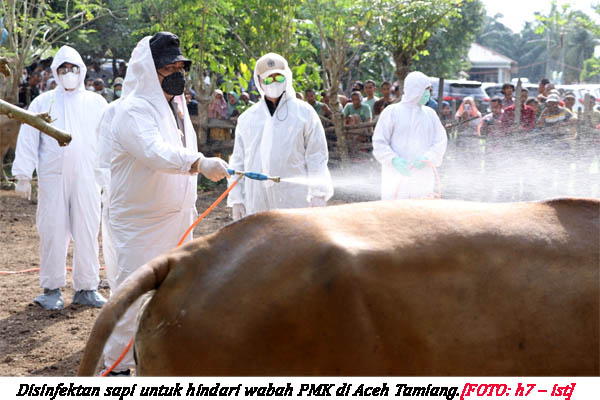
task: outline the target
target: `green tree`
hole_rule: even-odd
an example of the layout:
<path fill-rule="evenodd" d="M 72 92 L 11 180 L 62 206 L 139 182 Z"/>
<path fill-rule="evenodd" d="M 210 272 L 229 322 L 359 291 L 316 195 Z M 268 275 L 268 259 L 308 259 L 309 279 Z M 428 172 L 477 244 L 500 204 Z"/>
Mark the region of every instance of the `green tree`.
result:
<path fill-rule="evenodd" d="M 220 86 L 225 92 L 246 90 L 252 86 L 252 72 L 256 59 L 266 52 L 277 52 L 286 57 L 294 74 L 296 88 L 303 88 L 315 79 L 319 81 L 319 67 L 316 61 L 317 50 L 305 36 L 308 31 L 305 23 L 296 17 L 300 9 L 300 3 L 289 0 L 276 0 L 272 1 L 258 0 L 146 0 L 142 2 L 130 0 L 131 15 L 140 20 L 142 28 L 136 33 L 151 34 L 161 30 L 171 31 L 179 35 L 183 52 L 193 61 L 192 80 L 199 104 L 199 123 L 204 124 L 207 119 L 208 106 L 217 81 L 221 82 Z M 212 74 L 211 84 L 207 84 L 204 79 L 207 74 Z"/>
<path fill-rule="evenodd" d="M 580 75 L 580 80 L 584 82 L 593 83 L 600 83 L 600 57 L 593 57 L 584 61 L 583 69 Z"/>
<path fill-rule="evenodd" d="M 2 82 L 2 97 L 8 101 L 15 102 L 18 94 L 18 88 L 23 68 L 37 56 L 48 54 L 50 50 L 57 46 L 67 43 L 69 36 L 82 29 L 109 11 L 102 0 L 75 0 L 68 2 L 64 2 L 40 0 L 0 0 L 0 15 L 8 32 L 8 36 L 4 47 L 0 48 L 0 55 L 8 58 L 13 72 L 7 82 Z"/>
<path fill-rule="evenodd" d="M 514 40 L 520 35 L 515 33 L 498 20 L 503 17 L 503 14 L 497 14 L 493 17 L 485 17 L 485 21 L 480 34 L 476 38 L 476 42 L 484 46 L 494 50 L 503 55 L 513 58 L 516 50 Z"/>
<path fill-rule="evenodd" d="M 373 3 L 378 11 L 378 19 L 384 28 L 380 30 L 380 37 L 376 39 L 383 49 L 387 50 L 392 54 L 396 67 L 396 76 L 402 89 L 404 79 L 413 67 L 414 60 L 421 56 L 427 55 L 427 44 L 435 31 L 449 25 L 451 20 L 460 16 L 460 10 L 465 0 L 378 0 Z"/>
<path fill-rule="evenodd" d="M 542 15 L 540 12 L 536 13 L 536 20 L 535 33 L 539 35 L 544 35 L 546 46 L 546 62 L 545 75 L 548 76 L 554 75 L 554 79 L 562 83 L 565 62 L 566 48 L 566 39 L 567 33 L 571 27 L 572 13 L 570 4 L 567 3 L 559 7 L 556 0 L 552 0 L 551 5 L 551 9 L 548 15 Z"/>
<path fill-rule="evenodd" d="M 110 11 L 88 25 L 82 34 L 82 30 L 77 31 L 69 38 L 72 45 L 83 55 L 85 62 L 97 61 L 102 58 L 122 59 L 128 60 L 135 45 L 143 35 L 137 33 L 141 28 L 139 19 L 131 17 L 129 10 L 130 0 L 105 0 L 106 6 Z M 114 65 L 115 71 L 116 73 L 116 65 Z"/>
<path fill-rule="evenodd" d="M 563 82 L 568 83 L 578 83 L 580 80 L 580 75 L 583 69 L 585 60 L 593 57 L 595 46 L 599 44 L 598 38 L 582 21 L 589 20 L 592 22 L 587 15 L 580 11 L 575 11 L 573 14 L 572 27 L 568 32 L 566 39 L 566 44 Z"/>
<path fill-rule="evenodd" d="M 324 88 L 328 93 L 333 114 L 333 119 L 337 141 L 337 151 L 342 161 L 348 161 L 348 149 L 343 126 L 342 109 L 338 99 L 338 92 L 342 75 L 350 62 L 363 44 L 368 22 L 372 20 L 373 12 L 366 2 L 347 0 L 309 0 L 307 9 L 319 34 L 319 44 L 321 61 L 323 68 L 323 80 Z"/>
<path fill-rule="evenodd" d="M 447 26 L 443 24 L 433 31 L 432 35 L 427 42 L 425 50 L 414 60 L 414 67 L 430 76 L 445 77 L 457 77 L 460 71 L 469 69 L 468 51 L 484 24 L 485 10 L 480 0 L 467 0 L 458 6 L 458 15 L 449 18 Z"/>
<path fill-rule="evenodd" d="M 584 65 L 580 75 L 580 80 L 586 82 L 592 82 L 596 83 L 600 82 L 600 57 L 590 57 L 584 61 L 583 65 Z M 597 43 L 600 37 L 600 24 L 595 23 L 591 18 L 578 17 L 577 22 L 592 34 L 595 42 Z M 594 6 L 596 17 L 600 17 L 600 3 L 598 3 Z"/>

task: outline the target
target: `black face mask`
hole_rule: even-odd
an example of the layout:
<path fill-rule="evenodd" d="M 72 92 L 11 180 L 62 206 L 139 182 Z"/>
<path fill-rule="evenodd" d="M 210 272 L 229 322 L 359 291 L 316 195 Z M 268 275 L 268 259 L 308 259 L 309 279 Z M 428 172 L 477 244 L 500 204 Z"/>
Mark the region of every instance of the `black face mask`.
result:
<path fill-rule="evenodd" d="M 171 74 L 165 77 L 163 75 L 163 80 L 161 84 L 161 88 L 169 95 L 179 95 L 183 94 L 185 86 L 185 77 L 182 72 L 178 71 Z"/>

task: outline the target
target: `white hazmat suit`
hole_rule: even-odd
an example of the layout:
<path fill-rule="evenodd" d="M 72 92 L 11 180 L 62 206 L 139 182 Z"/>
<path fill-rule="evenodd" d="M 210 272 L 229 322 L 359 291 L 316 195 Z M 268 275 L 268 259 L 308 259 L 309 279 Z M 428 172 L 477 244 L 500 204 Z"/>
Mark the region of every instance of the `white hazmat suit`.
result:
<path fill-rule="evenodd" d="M 108 223 L 109 217 L 110 193 L 110 167 L 112 151 L 113 134 L 112 133 L 112 122 L 122 99 L 130 92 L 134 84 L 130 79 L 123 81 L 122 90 L 122 96 L 110 103 L 104 112 L 97 129 L 98 157 L 96 165 L 95 174 L 97 183 L 101 190 L 102 207 L 101 228 L 103 253 L 106 270 L 107 278 L 110 287 L 113 292 L 116 288 L 117 263 L 116 252 Z"/>
<path fill-rule="evenodd" d="M 159 81 L 150 46 L 150 37 L 145 37 L 138 44 L 132 53 L 125 80 L 132 82 L 133 88 L 122 96 L 111 125 L 112 139 L 108 217 L 110 234 L 114 244 L 117 262 L 116 285 L 120 284 L 135 270 L 152 259 L 174 248 L 186 230 L 196 220 L 197 175 L 188 173 L 196 160 L 211 161 L 198 152 L 196 135 L 191 122 L 183 95 L 175 96 L 173 101 L 177 102 L 179 116 L 184 120 L 183 138 Z M 113 365 L 133 336 L 135 328 L 135 319 L 139 309 L 139 300 L 126 313 L 116 326 L 104 350 L 104 362 L 107 367 Z M 135 366 L 131 351 L 114 370 L 121 371 Z M 185 241 L 191 240 L 190 234 Z"/>
<path fill-rule="evenodd" d="M 112 139 L 111 124 L 121 99 L 117 99 L 109 104 L 103 115 L 97 130 L 98 144 L 99 149 L 98 156 L 98 161 L 95 173 L 97 183 L 101 190 L 101 201 L 102 205 L 101 224 L 102 247 L 107 278 L 111 290 L 116 290 L 116 278 L 117 270 L 116 253 L 108 224 L 110 197 L 110 158 L 112 147 Z"/>
<path fill-rule="evenodd" d="M 66 257 L 70 239 L 74 239 L 73 262 L 73 286 L 76 291 L 96 290 L 99 282 L 98 237 L 100 218 L 100 193 L 95 183 L 94 174 L 97 147 L 95 131 L 107 103 L 102 97 L 84 89 L 86 67 L 77 51 L 71 47 L 62 46 L 50 66 L 57 83 L 57 87 L 40 95 L 30 104 L 29 111 L 35 113 L 50 112 L 54 126 L 70 133 L 73 139 L 67 147 L 60 147 L 56 140 L 29 125 L 23 124 L 18 136 L 15 161 L 11 172 L 21 181 L 27 182 L 31 179 L 33 171 L 37 170 L 39 187 L 36 219 L 40 240 L 40 284 L 42 288 L 53 290 L 66 285 Z M 56 69 L 65 62 L 77 65 L 80 70 L 78 75 L 71 74 L 72 79 L 78 79 L 74 90 L 66 91 Z"/>
<path fill-rule="evenodd" d="M 308 207 L 312 205 L 323 205 L 333 194 L 333 187 L 328 167 L 328 152 L 326 139 L 320 119 L 311 105 L 296 98 L 292 83 L 292 73 L 285 58 L 270 52 L 259 59 L 254 72 L 254 82 L 262 97 L 257 103 L 240 115 L 237 122 L 233 153 L 229 162 L 230 168 L 240 171 L 260 172 L 267 175 L 285 178 L 296 178 L 305 184 L 286 182 L 257 181 L 246 178 L 242 179 L 230 193 L 228 199 L 228 206 L 233 207 L 237 204 L 243 204 L 246 213 L 251 214 L 271 209 Z M 265 92 L 262 80 L 274 73 L 279 73 L 285 76 L 285 91 L 279 100 L 275 113 L 271 115 L 265 100 Z M 259 76 L 259 65 L 266 60 L 273 66 Z"/>
<path fill-rule="evenodd" d="M 410 72 L 404 80 L 404 92 L 401 102 L 386 107 L 379 117 L 373 136 L 373 155 L 382 165 L 382 183 L 381 194 L 382 200 L 387 200 L 411 198 L 425 198 L 434 191 L 434 171 L 428 166 L 422 169 L 412 168 L 409 175 L 405 176 L 398 172 L 391 161 L 397 156 L 412 163 L 421 158 L 425 158 L 436 166 L 441 165 L 447 144 L 446 132 L 434 110 L 419 103 L 425 91 L 431 84 L 428 77 L 420 72 Z"/>

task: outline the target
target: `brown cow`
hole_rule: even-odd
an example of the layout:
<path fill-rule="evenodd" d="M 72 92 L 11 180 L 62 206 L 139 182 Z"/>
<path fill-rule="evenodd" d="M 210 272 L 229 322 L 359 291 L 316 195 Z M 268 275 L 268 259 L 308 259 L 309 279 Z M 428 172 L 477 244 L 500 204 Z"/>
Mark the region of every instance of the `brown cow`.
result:
<path fill-rule="evenodd" d="M 140 315 L 135 342 L 138 375 L 170 376 L 225 375 L 289 376 L 438 375 L 599 375 L 599 337 L 600 201 L 580 199 L 565 199 L 534 203 L 486 204 L 443 200 L 358 203 L 333 207 L 266 212 L 253 215 L 151 261 L 133 274 L 103 308 L 93 328 L 78 374 L 93 375 L 104 345 L 115 323 L 133 301 L 151 289 L 157 289 Z"/>
<path fill-rule="evenodd" d="M 10 118 L 4 115 L 0 115 L 0 168 L 1 172 L 0 179 L 2 181 L 8 181 L 4 168 L 3 161 L 6 154 L 10 148 L 15 149 L 18 135 L 21 123 L 20 121 Z"/>

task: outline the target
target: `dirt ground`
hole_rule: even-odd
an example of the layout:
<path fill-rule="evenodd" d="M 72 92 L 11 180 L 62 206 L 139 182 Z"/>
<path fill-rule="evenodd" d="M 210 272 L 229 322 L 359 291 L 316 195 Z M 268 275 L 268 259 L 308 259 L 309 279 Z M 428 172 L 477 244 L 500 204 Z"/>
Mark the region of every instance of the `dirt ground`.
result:
<path fill-rule="evenodd" d="M 85 343 L 99 310 L 94 308 L 71 305 L 71 300 L 74 293 L 71 283 L 71 272 L 67 273 L 67 285 L 63 290 L 65 308 L 60 311 L 45 311 L 32 300 L 41 293 L 37 271 L 23 274 L 6 275 L 0 274 L 0 376 L 75 376 Z M 40 267 L 39 246 L 39 240 L 35 223 L 36 205 L 17 196 L 14 191 L 0 190 L 0 271 L 19 271 Z M 211 233 L 230 222 L 229 210 L 223 201 L 194 230 L 195 236 Z M 222 193 L 223 188 L 198 193 L 197 209 L 202 213 Z M 105 272 L 101 270 L 100 292 L 107 298 L 109 293 Z M 66 266 L 71 266 L 71 248 Z M 103 266 L 102 251 L 99 259 Z"/>
<path fill-rule="evenodd" d="M 43 291 L 39 286 L 38 271 L 7 275 L 0 272 L 0 376 L 75 376 L 91 328 L 100 310 L 71 304 L 73 293 L 71 273 L 67 272 L 67 286 L 62 289 L 65 308 L 59 311 L 46 311 L 32 301 Z M 17 196 L 14 191 L 0 190 L 0 271 L 20 271 L 36 268 L 40 266 L 39 239 L 35 223 L 36 205 Z M 230 211 L 223 200 L 194 230 L 195 237 L 213 232 L 231 222 Z M 226 188 L 221 186 L 198 193 L 197 207 L 199 214 L 207 209 Z M 336 204 L 370 199 L 337 194 L 327 204 Z M 100 292 L 108 298 L 109 292 L 105 271 L 100 270 Z M 66 266 L 71 267 L 72 248 L 71 244 Z M 100 262 L 103 266 L 102 246 L 100 246 Z"/>

